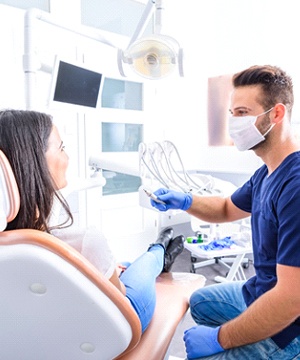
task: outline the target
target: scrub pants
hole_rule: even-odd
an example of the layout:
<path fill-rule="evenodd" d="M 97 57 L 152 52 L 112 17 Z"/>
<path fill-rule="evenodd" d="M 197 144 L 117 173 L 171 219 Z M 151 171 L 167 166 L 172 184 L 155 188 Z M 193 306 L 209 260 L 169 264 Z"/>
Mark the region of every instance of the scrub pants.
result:
<path fill-rule="evenodd" d="M 162 245 L 157 244 L 153 246 L 127 267 L 127 269 L 121 274 L 120 279 L 126 288 L 126 296 L 130 301 L 138 315 L 142 326 L 142 332 L 144 332 L 148 326 L 152 318 L 155 309 L 156 301 L 156 278 L 162 271 L 164 264 L 164 255 L 165 251 Z"/>
<path fill-rule="evenodd" d="M 212 327 L 218 326 L 236 317 L 246 309 L 246 305 L 242 293 L 242 287 L 245 282 L 236 282 L 224 283 L 208 286 L 200 289 L 193 293 L 190 300 L 190 304 L 191 314 L 193 318 L 198 325 L 204 325 Z M 254 360 L 252 359 L 262 360 L 266 359 L 271 360 L 281 360 L 300 359 L 300 337 L 297 337 L 287 346 L 283 349 L 279 348 L 271 338 L 249 345 L 239 347 L 227 350 L 221 353 L 206 357 L 200 359 L 219 360 L 235 360 L 239 359 L 248 360 Z"/>

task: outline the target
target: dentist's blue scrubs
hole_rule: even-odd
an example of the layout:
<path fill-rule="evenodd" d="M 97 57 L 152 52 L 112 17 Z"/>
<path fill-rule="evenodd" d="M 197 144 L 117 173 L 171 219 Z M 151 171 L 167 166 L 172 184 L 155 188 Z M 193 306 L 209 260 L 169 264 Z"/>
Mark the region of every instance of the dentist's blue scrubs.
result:
<path fill-rule="evenodd" d="M 287 157 L 275 171 L 268 176 L 268 171 L 265 165 L 258 169 L 248 182 L 234 192 L 231 198 L 233 203 L 239 208 L 251 214 L 251 218 L 254 264 L 256 274 L 246 282 L 238 282 L 218 284 L 200 289 L 193 294 L 190 301 L 192 315 L 197 323 L 210 326 L 217 326 L 237 316 L 263 294 L 274 287 L 277 283 L 276 264 L 300 267 L 300 152 L 295 152 Z M 272 359 L 292 359 L 300 353 L 300 317 L 289 326 L 271 338 L 246 346 L 231 349 L 214 356 L 207 357 L 207 359 L 248 358 L 264 359 L 267 354 L 272 354 Z"/>

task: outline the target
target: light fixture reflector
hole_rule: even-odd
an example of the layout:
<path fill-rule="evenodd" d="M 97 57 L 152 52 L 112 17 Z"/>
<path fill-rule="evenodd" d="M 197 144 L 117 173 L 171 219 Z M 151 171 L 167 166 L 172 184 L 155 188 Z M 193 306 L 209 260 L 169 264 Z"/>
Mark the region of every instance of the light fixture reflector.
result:
<path fill-rule="evenodd" d="M 133 43 L 124 53 L 124 62 L 129 64 L 135 72 L 139 75 L 149 79 L 157 79 L 165 77 L 172 73 L 176 67 L 179 47 L 178 43 L 171 37 L 162 35 L 158 35 L 140 39 Z"/>

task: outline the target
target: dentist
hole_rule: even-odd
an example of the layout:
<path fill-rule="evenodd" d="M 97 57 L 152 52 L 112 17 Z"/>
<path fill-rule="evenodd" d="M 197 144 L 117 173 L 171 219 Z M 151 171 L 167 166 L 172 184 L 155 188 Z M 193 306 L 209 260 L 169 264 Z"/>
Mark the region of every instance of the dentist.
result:
<path fill-rule="evenodd" d="M 300 222 L 299 218 L 300 200 L 300 159 L 299 144 L 294 135 L 291 126 L 291 116 L 293 104 L 293 86 L 291 78 L 280 68 L 273 66 L 253 66 L 233 76 L 233 88 L 229 124 L 229 132 L 237 148 L 242 151 L 251 150 L 265 162 L 243 186 L 238 189 L 229 197 L 202 197 L 160 188 L 154 193 L 165 205 L 151 201 L 151 205 L 162 211 L 170 209 L 181 209 L 205 221 L 213 223 L 231 222 L 251 216 L 252 237 L 255 275 L 246 281 L 216 284 L 197 290 L 190 298 L 191 313 L 197 325 L 185 331 L 184 338 L 188 359 L 294 359 L 300 357 Z"/>

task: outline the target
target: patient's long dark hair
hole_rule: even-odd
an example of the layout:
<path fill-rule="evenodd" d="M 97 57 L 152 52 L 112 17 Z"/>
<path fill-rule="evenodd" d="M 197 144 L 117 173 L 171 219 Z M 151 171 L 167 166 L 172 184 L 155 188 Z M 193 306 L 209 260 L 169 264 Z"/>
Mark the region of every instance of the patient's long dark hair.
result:
<path fill-rule="evenodd" d="M 71 212 L 68 205 L 61 195 L 56 190 L 55 185 L 48 169 L 45 154 L 47 150 L 49 137 L 52 130 L 53 125 L 51 116 L 40 112 L 20 110 L 4 110 L 0 112 L 0 149 L 4 152 L 10 163 L 18 185 L 20 194 L 20 209 L 18 214 L 14 220 L 8 224 L 6 230 L 27 228 L 40 230 L 49 232 L 50 229 L 48 224 L 54 200 L 56 197 L 65 210 L 67 217 L 65 221 L 56 227 L 62 227 L 72 224 L 73 220 Z"/>

